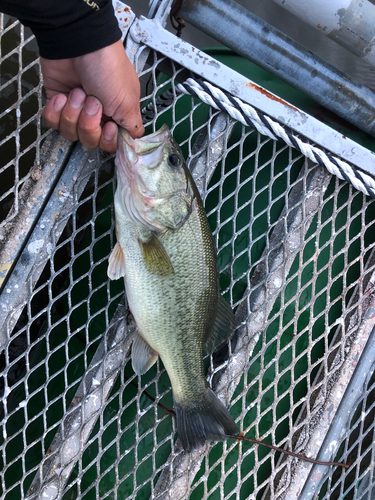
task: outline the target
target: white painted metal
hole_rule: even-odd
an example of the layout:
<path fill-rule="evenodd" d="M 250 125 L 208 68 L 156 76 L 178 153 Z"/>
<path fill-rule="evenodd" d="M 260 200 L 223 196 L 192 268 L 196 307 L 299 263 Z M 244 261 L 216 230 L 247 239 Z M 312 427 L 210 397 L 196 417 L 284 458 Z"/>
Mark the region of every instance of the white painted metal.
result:
<path fill-rule="evenodd" d="M 122 32 L 122 36 L 121 38 L 123 42 L 130 26 L 135 19 L 135 15 L 129 6 L 125 4 L 120 0 L 112 0 L 114 11 L 120 28 Z"/>

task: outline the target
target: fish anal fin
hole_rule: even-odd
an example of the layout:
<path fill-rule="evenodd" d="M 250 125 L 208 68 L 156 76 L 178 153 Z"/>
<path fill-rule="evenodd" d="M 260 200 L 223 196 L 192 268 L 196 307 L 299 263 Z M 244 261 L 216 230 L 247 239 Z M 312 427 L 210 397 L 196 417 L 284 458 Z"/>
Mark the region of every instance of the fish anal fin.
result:
<path fill-rule="evenodd" d="M 139 244 L 141 248 L 144 261 L 145 265 L 149 272 L 157 275 L 162 277 L 166 277 L 170 276 L 174 274 L 174 270 L 172 264 L 166 251 L 163 245 L 157 237 L 152 232 L 150 236 L 146 241 L 139 239 Z"/>
<path fill-rule="evenodd" d="M 210 388 L 206 388 L 206 390 L 197 401 L 191 401 L 184 403 L 175 401 L 174 407 L 176 412 L 177 428 L 183 447 L 187 451 L 191 451 L 196 448 L 203 446 L 206 441 L 223 441 L 227 439 L 229 435 L 238 435 L 239 431 L 230 413 L 221 402 Z"/>
<path fill-rule="evenodd" d="M 224 299 L 220 294 L 219 296 L 216 316 L 214 322 L 207 336 L 204 341 L 204 353 L 210 354 L 221 344 L 230 338 L 233 332 L 234 318 L 233 312 L 230 306 Z"/>
<path fill-rule="evenodd" d="M 147 372 L 150 367 L 155 363 L 158 357 L 158 353 L 148 345 L 148 344 L 138 332 L 136 331 L 132 346 L 132 364 L 134 372 L 138 375 L 141 375 Z"/>
<path fill-rule="evenodd" d="M 108 277 L 112 280 L 116 280 L 120 278 L 125 276 L 125 262 L 124 253 L 118 241 L 114 247 L 109 257 L 108 267 L 107 272 Z"/>

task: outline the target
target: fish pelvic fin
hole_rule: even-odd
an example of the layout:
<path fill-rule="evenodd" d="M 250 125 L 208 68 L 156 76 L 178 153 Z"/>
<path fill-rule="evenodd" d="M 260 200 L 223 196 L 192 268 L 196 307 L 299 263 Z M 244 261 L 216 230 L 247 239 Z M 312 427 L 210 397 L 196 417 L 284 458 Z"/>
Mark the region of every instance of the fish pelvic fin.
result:
<path fill-rule="evenodd" d="M 214 323 L 204 341 L 203 349 L 206 354 L 211 354 L 217 347 L 230 338 L 233 332 L 234 322 L 234 315 L 230 306 L 221 295 L 219 295 L 216 316 Z"/>
<path fill-rule="evenodd" d="M 108 267 L 107 272 L 108 277 L 112 280 L 116 280 L 120 278 L 125 276 L 125 262 L 124 253 L 118 241 L 114 247 L 109 257 Z"/>
<path fill-rule="evenodd" d="M 229 435 L 237 435 L 239 431 L 230 413 L 221 402 L 210 388 L 206 388 L 204 395 L 197 401 L 182 403 L 175 401 L 175 408 L 177 424 L 177 429 L 183 446 L 186 451 L 191 451 L 204 445 L 206 441 L 223 441 L 227 439 Z"/>
<path fill-rule="evenodd" d="M 158 357 L 158 353 L 153 349 L 149 345 L 137 331 L 135 335 L 132 346 L 132 365 L 134 372 L 138 375 L 142 375 L 147 372 L 150 367 L 155 363 Z"/>
<path fill-rule="evenodd" d="M 174 270 L 172 264 L 168 255 L 163 245 L 157 237 L 152 232 L 150 236 L 146 241 L 140 239 L 138 240 L 142 253 L 145 265 L 149 272 L 157 275 L 162 277 L 166 277 L 170 276 L 174 274 Z"/>

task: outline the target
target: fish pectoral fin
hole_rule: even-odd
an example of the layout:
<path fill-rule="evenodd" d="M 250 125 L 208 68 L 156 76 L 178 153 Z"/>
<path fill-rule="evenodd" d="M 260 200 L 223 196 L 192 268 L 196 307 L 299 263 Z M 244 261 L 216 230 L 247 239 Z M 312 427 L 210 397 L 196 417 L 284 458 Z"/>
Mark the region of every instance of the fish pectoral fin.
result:
<path fill-rule="evenodd" d="M 172 264 L 166 251 L 164 247 L 160 241 L 155 235 L 151 233 L 151 235 L 147 241 L 142 241 L 140 238 L 138 241 L 141 248 L 144 261 L 145 265 L 149 272 L 164 277 L 166 277 L 174 274 L 174 270 Z"/>
<path fill-rule="evenodd" d="M 112 251 L 109 257 L 109 260 L 107 272 L 108 277 L 112 280 L 116 280 L 120 278 L 125 276 L 125 260 L 123 251 L 119 243 L 117 242 Z"/>
<path fill-rule="evenodd" d="M 137 331 L 133 340 L 132 349 L 132 366 L 134 371 L 137 375 L 141 375 L 147 372 L 150 367 L 155 363 L 158 357 L 158 353 L 148 345 L 148 344 L 141 336 Z"/>
<path fill-rule="evenodd" d="M 204 341 L 203 349 L 205 353 L 210 354 L 221 344 L 230 338 L 233 332 L 234 318 L 233 312 L 230 306 L 224 299 L 220 294 L 219 296 L 216 317 L 212 327 Z"/>

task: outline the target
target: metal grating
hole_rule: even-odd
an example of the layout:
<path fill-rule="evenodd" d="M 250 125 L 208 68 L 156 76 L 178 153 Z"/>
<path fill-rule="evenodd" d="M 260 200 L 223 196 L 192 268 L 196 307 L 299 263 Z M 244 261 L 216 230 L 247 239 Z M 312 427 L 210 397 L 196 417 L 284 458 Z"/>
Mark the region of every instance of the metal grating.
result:
<path fill-rule="evenodd" d="M 373 447 L 374 439 L 374 365 L 370 370 L 366 371 L 363 392 L 358 403 L 352 407 L 349 417 L 349 425 L 344 431 L 344 438 L 340 443 L 340 452 L 345 460 L 351 465 L 344 475 L 341 470 L 334 469 L 325 471 L 323 485 L 317 497 L 320 500 L 345 498 L 352 499 L 373 499 L 375 494 L 374 485 L 374 451 Z"/>
<path fill-rule="evenodd" d="M 373 369 L 370 373 L 366 382 L 366 392 L 358 405 L 351 414 L 350 423 L 350 427 L 346 433 L 346 439 L 342 442 L 341 446 L 343 457 L 350 461 L 351 465 L 348 471 L 345 475 L 336 470 L 329 471 L 329 476 L 324 483 L 318 498 L 323 500 L 328 499 L 332 500 L 341 498 L 356 499 L 369 499 L 374 498 L 375 493 L 374 476 L 374 451 L 373 447 L 374 439 L 374 372 Z"/>
<path fill-rule="evenodd" d="M 30 165 L 40 162 L 40 150 L 41 142 L 47 131 L 41 127 L 40 116 L 42 101 L 42 86 L 39 76 L 40 71 L 37 45 L 34 37 L 29 30 L 13 19 L 6 15 L 0 14 L 1 51 L 0 56 L 1 73 L 0 90 L 1 94 L 0 117 L 1 122 L 0 135 L 0 154 L 1 158 L 0 171 L 0 226 L 18 215 L 20 208 L 20 191 L 25 183 L 30 177 Z"/>
<path fill-rule="evenodd" d="M 175 86 L 184 70 L 162 55 L 141 46 L 134 61 L 140 65 L 148 56 L 148 63 L 139 75 L 143 82 L 146 134 L 167 122 L 189 161 L 205 202 L 206 211 L 217 242 L 222 291 L 237 313 L 238 328 L 230 347 L 205 360 L 210 382 L 230 408 L 243 434 L 316 457 L 330 424 L 325 419 L 338 386 L 344 385 L 348 365 L 356 365 L 374 325 L 372 297 L 375 263 L 373 259 L 375 203 L 307 160 L 293 149 L 239 125 L 191 97 L 178 95 Z M 128 352 L 133 324 L 123 305 L 114 314 L 123 294 L 123 281 L 109 282 L 106 275 L 107 259 L 114 242 L 113 158 L 75 150 L 81 164 L 80 181 L 64 192 L 64 177 L 55 189 L 56 199 L 70 202 L 45 235 L 46 249 L 22 285 L 27 290 L 15 314 L 7 309 L 2 329 L 8 333 L 1 359 L 1 496 L 4 500 L 27 498 L 142 499 L 146 498 L 237 499 L 291 498 L 305 464 L 265 448 L 229 440 L 186 455 L 176 441 L 175 422 L 157 403 L 171 408 L 173 403 L 168 377 L 160 362 L 139 379 L 133 374 Z M 362 400 L 353 407 L 346 436 L 335 449 L 337 461 L 352 457 L 349 471 L 325 467 L 322 485 L 317 481 L 307 498 L 373 498 L 373 371 L 367 377 Z M 9 280 L 0 299 L 3 306 L 9 303 L 4 298 L 17 292 Z M 66 166 L 66 178 L 74 178 L 75 163 Z M 47 222 L 42 216 L 37 231 L 47 231 Z M 157 400 L 153 403 L 144 391 Z"/>

